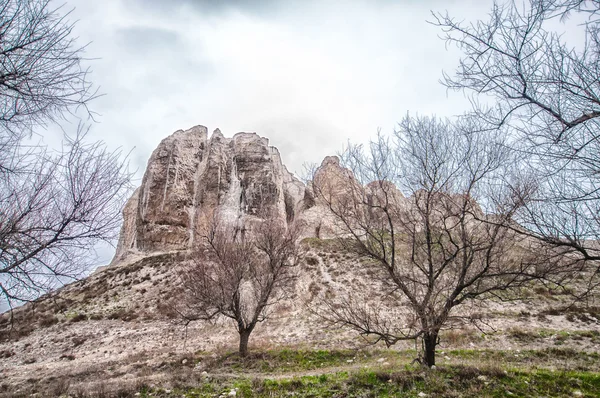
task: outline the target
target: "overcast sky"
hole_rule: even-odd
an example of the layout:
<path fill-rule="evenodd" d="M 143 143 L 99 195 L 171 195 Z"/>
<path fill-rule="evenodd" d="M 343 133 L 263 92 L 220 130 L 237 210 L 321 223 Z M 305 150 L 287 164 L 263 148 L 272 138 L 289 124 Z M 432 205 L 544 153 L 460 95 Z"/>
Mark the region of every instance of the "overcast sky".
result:
<path fill-rule="evenodd" d="M 279 148 L 285 163 L 291 172 L 301 172 L 303 162 L 320 162 L 324 156 L 336 153 L 347 140 L 360 141 L 374 135 L 378 128 L 390 133 L 406 112 L 446 116 L 462 112 L 468 106 L 461 93 L 448 93 L 439 83 L 442 70 L 453 71 L 459 55 L 455 48 L 446 49 L 438 28 L 427 23 L 431 10 L 447 11 L 461 19 L 469 20 L 484 17 L 490 9 L 491 0 L 431 1 L 404 0 L 348 1 L 294 1 L 106 0 L 101 1 L 67 0 L 66 8 L 75 8 L 71 18 L 78 20 L 75 31 L 82 43 L 90 43 L 86 51 L 93 72 L 91 79 L 105 95 L 92 103 L 92 109 L 100 114 L 92 130 L 93 137 L 103 139 L 112 147 L 134 148 L 131 160 L 141 178 L 150 154 L 160 141 L 174 131 L 202 124 L 211 132 L 218 127 L 227 137 L 241 131 L 253 131 L 270 139 L 271 144 Z"/>
<path fill-rule="evenodd" d="M 91 79 L 105 95 L 92 103 L 91 108 L 100 115 L 91 130 L 92 139 L 103 139 L 111 148 L 121 147 L 126 151 L 132 150 L 131 166 L 138 171 L 138 185 L 151 153 L 162 139 L 179 129 L 186 129 L 199 124 L 207 126 L 210 132 L 219 127 L 227 137 L 244 130 L 270 138 L 270 144 L 279 148 L 284 162 L 290 171 L 301 174 L 304 162 L 321 162 L 324 156 L 337 153 L 348 140 L 361 142 L 376 134 L 378 128 L 389 134 L 406 113 L 450 116 L 463 112 L 469 105 L 461 93 L 448 93 L 439 81 L 443 70 L 450 72 L 456 67 L 459 54 L 456 48 L 447 48 L 439 36 L 441 30 L 427 23 L 431 10 L 445 12 L 467 21 L 485 18 L 491 7 L 492 0 L 453 0 L 297 1 L 105 0 L 101 1 L 67 0 L 66 9 L 75 8 L 70 18 L 78 20 L 75 30 L 81 44 L 89 43 L 86 52 L 92 72 Z M 101 256 L 109 259 L 113 252 Z"/>

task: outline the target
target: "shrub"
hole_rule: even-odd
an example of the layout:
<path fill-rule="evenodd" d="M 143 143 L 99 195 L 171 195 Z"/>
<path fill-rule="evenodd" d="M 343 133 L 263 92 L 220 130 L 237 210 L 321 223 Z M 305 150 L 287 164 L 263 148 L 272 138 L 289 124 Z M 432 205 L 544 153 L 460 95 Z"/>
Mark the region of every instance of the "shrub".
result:
<path fill-rule="evenodd" d="M 305 260 L 307 264 L 311 266 L 315 266 L 318 265 L 319 261 L 318 259 L 312 256 L 307 256 Z"/>
<path fill-rule="evenodd" d="M 10 350 L 4 350 L 0 351 L 0 359 L 10 358 L 11 357 L 15 355 L 14 351 Z"/>
<path fill-rule="evenodd" d="M 56 316 L 52 315 L 49 315 L 45 316 L 39 318 L 38 325 L 41 327 L 48 327 L 53 325 L 59 322 L 58 318 Z"/>
<path fill-rule="evenodd" d="M 70 322 L 77 322 L 84 321 L 88 319 L 87 315 L 82 313 L 78 313 L 70 319 Z"/>
<path fill-rule="evenodd" d="M 91 313 L 89 317 L 90 320 L 99 320 L 103 319 L 103 318 L 102 314 L 98 313 Z"/>
<path fill-rule="evenodd" d="M 119 319 L 125 321 L 130 321 L 135 319 L 139 316 L 138 315 L 137 313 L 133 311 L 129 311 L 123 308 L 119 308 L 109 314 L 107 318 L 108 319 L 114 320 Z"/>

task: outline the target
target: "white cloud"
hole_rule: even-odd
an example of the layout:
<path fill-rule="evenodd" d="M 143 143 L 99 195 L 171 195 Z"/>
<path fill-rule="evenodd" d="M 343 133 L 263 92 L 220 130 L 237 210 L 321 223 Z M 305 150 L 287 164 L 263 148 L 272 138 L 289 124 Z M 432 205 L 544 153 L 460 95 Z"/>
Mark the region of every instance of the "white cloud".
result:
<path fill-rule="evenodd" d="M 364 140 L 382 126 L 384 132 L 391 132 L 395 124 L 407 111 L 448 115 L 459 113 L 467 106 L 458 93 L 447 99 L 445 88 L 438 84 L 442 69 L 450 70 L 456 65 L 457 53 L 446 51 L 437 29 L 426 22 L 432 9 L 450 8 L 453 14 L 470 19 L 483 15 L 490 8 L 488 1 L 434 2 L 397 1 L 355 2 L 318 1 L 278 2 L 260 6 L 260 2 L 226 2 L 214 8 L 214 2 L 192 1 L 162 2 L 106 0 L 102 2 L 72 1 L 78 21 L 76 30 L 83 42 L 90 41 L 88 55 L 99 59 L 91 62 L 94 80 L 106 95 L 93 104 L 93 109 L 101 114 L 100 123 L 93 128 L 93 134 L 116 146 L 136 147 L 134 158 L 142 174 L 147 159 L 159 141 L 177 129 L 202 123 L 211 129 L 218 127 L 228 136 L 240 131 L 255 131 L 270 138 L 273 145 L 282 146 L 282 155 L 291 170 L 299 170 L 303 161 L 318 162 L 323 156 L 336 152 L 347 139 Z"/>

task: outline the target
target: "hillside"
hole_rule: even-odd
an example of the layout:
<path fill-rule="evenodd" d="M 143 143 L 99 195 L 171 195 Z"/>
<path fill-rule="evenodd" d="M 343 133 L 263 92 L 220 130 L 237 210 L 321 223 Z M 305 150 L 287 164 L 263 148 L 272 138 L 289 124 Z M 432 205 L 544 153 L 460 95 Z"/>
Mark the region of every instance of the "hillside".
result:
<path fill-rule="evenodd" d="M 416 356 L 414 342 L 399 342 L 388 351 L 382 343 L 373 346 L 350 330 L 336 328 L 320 316 L 324 298 L 334 298 L 342 291 L 353 292 L 374 305 L 385 299 L 376 293 L 383 291 L 377 270 L 339 243 L 340 230 L 322 202 L 283 166 L 278 151 L 256 134 L 240 133 L 229 139 L 217 131 L 208 139 L 206 128 L 199 126 L 186 131 L 178 131 L 163 141 L 151 157 L 142 184 L 124 209 L 124 222 L 115 260 L 83 280 L 66 285 L 55 293 L 3 315 L 0 322 L 1 396 L 59 395 L 65 392 L 106 396 L 121 391 L 158 396 L 180 396 L 190 391 L 191 396 L 218 396 L 236 387 L 241 396 L 283 396 L 297 388 L 299 394 L 327 395 L 312 388 L 334 389 L 343 397 L 352 389 L 382 388 L 380 396 L 407 391 L 416 396 L 420 392 L 435 395 L 435 382 L 447 394 L 453 382 L 465 383 L 466 394 L 477 396 L 488 377 L 500 391 L 503 368 L 498 370 L 499 362 L 510 368 L 510 382 L 520 385 L 514 392 L 525 394 L 523 373 L 533 367 L 540 369 L 540 380 L 555 371 L 561 371 L 559 380 L 592 380 L 591 387 L 565 387 L 564 395 L 600 391 L 597 369 L 600 364 L 600 303 L 594 295 L 585 303 L 574 299 L 585 286 L 586 275 L 580 275 L 565 290 L 532 282 L 519 290 L 520 302 L 512 301 L 510 296 L 492 298 L 462 309 L 456 314 L 464 318 L 460 325 L 442 332 L 439 353 L 440 376 L 425 374 L 411 363 Z M 298 275 L 293 294 L 273 308 L 273 317 L 258 325 L 250 340 L 251 358 L 242 361 L 230 355 L 237 345 L 237 335 L 230 320 L 221 319 L 213 323 L 196 322 L 184 327 L 167 304 L 179 283 L 178 272 L 200 241 L 202 227 L 210 213 L 216 212 L 231 222 L 251 228 L 267 210 L 284 222 L 302 221 L 301 257 L 296 267 Z M 317 174 L 334 191 L 354 179 L 336 158 L 326 158 Z M 567 371 L 582 371 L 571 375 Z"/>
<path fill-rule="evenodd" d="M 234 329 L 224 321 L 213 324 L 192 324 L 186 329 L 160 310 L 161 297 L 167 296 L 181 254 L 171 253 L 151 256 L 102 270 L 84 280 L 66 286 L 52 298 L 15 310 L 16 323 L 10 339 L 1 342 L 3 384 L 2 388 L 7 397 L 18 391 L 48 391 L 55 388 L 58 380 L 70 382 L 71 387 L 95 392 L 100 387 L 110 390 L 144 384 L 169 387 L 180 368 L 198 375 L 205 371 L 195 367 L 197 360 L 201 363 L 235 350 L 237 339 Z M 472 326 L 446 331 L 442 337 L 441 350 L 445 352 L 456 351 L 454 355 L 442 357 L 441 364 L 462 363 L 465 355 L 470 365 L 479 365 L 470 355 L 478 356 L 487 351 L 496 356 L 514 352 L 514 360 L 522 366 L 530 366 L 528 356 L 549 351 L 569 358 L 534 359 L 535 366 L 546 369 L 573 369 L 577 366 L 592 369 L 600 363 L 596 356 L 600 349 L 600 314 L 597 307 L 572 306 L 571 298 L 538 286 L 531 289 L 529 303 L 520 306 L 492 303 L 479 320 L 489 325 L 483 329 L 486 334 Z M 312 239 L 305 242 L 306 255 L 295 299 L 280 305 L 274 318 L 258 326 L 251 342 L 251 351 L 290 349 L 317 350 L 350 350 L 353 358 L 357 351 L 383 350 L 385 346 L 371 347 L 354 333 L 325 327 L 309 310 L 318 308 L 319 294 L 335 294 L 336 285 L 358 283 L 352 278 L 368 280 L 368 275 L 357 272 L 350 277 L 346 271 L 356 263 L 328 241 Z M 409 343 L 393 347 L 409 364 L 416 355 L 404 352 L 415 347 Z M 588 354 L 592 363 L 576 364 Z M 533 352 L 520 359 L 519 351 Z M 390 353 L 368 355 L 395 355 Z"/>

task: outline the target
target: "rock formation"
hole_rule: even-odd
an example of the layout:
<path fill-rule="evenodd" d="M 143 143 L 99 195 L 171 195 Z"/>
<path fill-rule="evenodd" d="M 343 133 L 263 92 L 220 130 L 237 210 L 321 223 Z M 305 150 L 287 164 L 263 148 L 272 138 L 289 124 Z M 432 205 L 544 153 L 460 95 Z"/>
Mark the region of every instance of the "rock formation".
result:
<path fill-rule="evenodd" d="M 293 221 L 304 204 L 306 187 L 286 169 L 276 148 L 269 146 L 268 140 L 253 133 L 239 133 L 230 138 L 225 138 L 217 128 L 208 140 L 207 127 L 197 126 L 185 131 L 179 130 L 162 141 L 151 156 L 141 185 L 131 197 L 124 210 L 124 222 L 115 260 L 123 259 L 129 251 L 154 252 L 189 249 L 201 234 L 207 220 L 216 215 L 222 220 L 232 224 L 242 231 L 251 227 L 253 221 L 268 216 L 287 222 Z"/>
<path fill-rule="evenodd" d="M 299 217 L 304 226 L 305 236 L 312 236 L 320 238 L 332 238 L 344 230 L 343 225 L 338 225 L 339 221 L 330 210 L 330 206 L 339 207 L 341 203 L 349 203 L 351 198 L 357 199 L 365 193 L 363 188 L 356 179 L 351 171 L 340 166 L 340 159 L 335 156 L 327 156 L 313 175 L 314 180 L 307 186 L 301 213 Z"/>
<path fill-rule="evenodd" d="M 207 224 L 214 216 L 243 233 L 251 233 L 253 224 L 266 217 L 273 217 L 283 223 L 298 222 L 302 224 L 303 237 L 332 238 L 344 230 L 328 207 L 352 202 L 378 196 L 376 186 L 363 187 L 356 179 L 351 171 L 342 167 L 336 156 L 327 156 L 315 173 L 313 182 L 306 186 L 286 169 L 276 148 L 269 145 L 268 139 L 253 133 L 239 133 L 227 139 L 217 128 L 208 139 L 207 127 L 197 126 L 185 131 L 179 130 L 163 140 L 151 155 L 140 187 L 135 191 L 123 210 L 124 222 L 113 263 L 124 260 L 130 252 L 153 253 L 191 249 L 205 232 Z M 394 197 L 401 201 L 406 200 L 394 186 Z"/>

